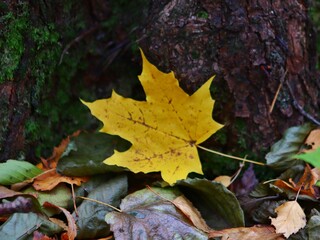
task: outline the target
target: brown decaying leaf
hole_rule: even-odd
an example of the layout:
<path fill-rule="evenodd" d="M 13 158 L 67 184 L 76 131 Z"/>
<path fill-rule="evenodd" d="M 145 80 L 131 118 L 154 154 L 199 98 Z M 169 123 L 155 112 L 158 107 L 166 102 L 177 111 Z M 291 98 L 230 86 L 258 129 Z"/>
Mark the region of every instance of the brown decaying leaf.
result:
<path fill-rule="evenodd" d="M 42 163 L 39 167 L 46 171 L 35 178 L 34 179 L 33 186 L 36 190 L 41 191 L 47 191 L 51 190 L 55 187 L 62 182 L 68 183 L 72 185 L 74 184 L 78 186 L 82 183 L 87 181 L 89 179 L 85 177 L 72 177 L 64 176 L 56 172 L 56 167 L 59 160 L 61 156 L 67 147 L 70 141 L 70 137 L 75 137 L 79 135 L 80 131 L 78 131 L 69 136 L 61 141 L 59 146 L 54 148 L 52 156 L 47 159 L 41 159 Z"/>
<path fill-rule="evenodd" d="M 55 208 L 58 209 L 63 212 L 66 217 L 68 223 L 68 227 L 67 231 L 68 237 L 69 240 L 74 240 L 77 234 L 77 227 L 75 221 L 75 220 L 68 210 L 64 209 L 64 208 L 57 206 L 48 202 L 46 202 L 42 205 L 45 207 Z"/>
<path fill-rule="evenodd" d="M 300 190 L 300 194 L 305 195 L 307 195 L 311 197 L 316 198 L 318 197 L 315 191 L 314 186 L 318 179 L 317 175 L 311 168 L 307 163 L 303 174 L 301 177 L 297 183 L 296 183 L 290 178 L 288 183 L 280 179 L 274 182 L 275 183 L 273 184 L 282 189 L 288 189 L 298 193 Z"/>
<path fill-rule="evenodd" d="M 171 202 L 192 222 L 195 227 L 205 232 L 209 232 L 211 229 L 206 223 L 202 217 L 200 213 L 193 205 L 185 196 L 181 195 L 172 201 Z"/>
<path fill-rule="evenodd" d="M 17 192 L 7 188 L 3 186 L 0 186 L 0 199 L 5 198 L 13 197 L 14 196 L 21 195 L 22 193 Z"/>
<path fill-rule="evenodd" d="M 215 238 L 220 237 L 224 240 L 260 240 L 264 239 L 269 240 L 283 240 L 282 234 L 276 233 L 274 227 L 270 226 L 264 226 L 256 225 L 258 226 L 248 227 L 233 228 L 216 231 L 212 230 L 214 231 L 209 232 L 209 238 Z"/>
<path fill-rule="evenodd" d="M 277 212 L 277 216 L 276 218 L 272 218 L 270 217 L 272 226 L 275 226 L 276 230 L 277 233 L 281 233 L 287 238 L 291 235 L 298 232 L 300 229 L 305 227 L 306 223 L 306 218 L 305 214 L 303 210 L 300 206 L 297 201 L 289 201 L 284 203 L 275 209 L 276 214 Z"/>
<path fill-rule="evenodd" d="M 70 138 L 78 136 L 80 133 L 80 131 L 76 131 L 71 135 L 62 140 L 59 146 L 54 148 L 52 155 L 48 158 L 47 159 L 41 158 L 42 163 L 43 165 L 43 169 L 51 169 L 56 168 L 58 162 L 61 156 L 70 142 Z"/>
<path fill-rule="evenodd" d="M 84 182 L 85 182 L 89 179 L 86 177 L 70 177 L 61 175 L 55 171 L 55 168 L 53 171 L 49 170 L 45 174 L 41 174 L 41 176 L 35 178 L 33 185 L 34 188 L 38 191 L 47 191 L 51 190 L 56 187 L 59 183 L 63 182 L 76 185 L 79 186 Z"/>

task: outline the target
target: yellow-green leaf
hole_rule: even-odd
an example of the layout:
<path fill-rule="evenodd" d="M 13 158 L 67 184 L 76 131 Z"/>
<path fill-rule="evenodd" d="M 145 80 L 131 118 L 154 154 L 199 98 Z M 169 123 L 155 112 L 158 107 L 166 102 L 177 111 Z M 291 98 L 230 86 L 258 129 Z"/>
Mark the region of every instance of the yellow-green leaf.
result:
<path fill-rule="evenodd" d="M 125 152 L 119 152 L 115 151 L 114 155 L 106 159 L 105 163 L 111 165 L 116 165 L 129 168 L 132 172 L 147 172 L 161 171 L 162 178 L 170 184 L 174 184 L 177 180 L 185 179 L 190 172 L 194 172 L 202 174 L 201 164 L 198 156 L 197 145 L 204 141 L 223 126 L 212 119 L 212 113 L 214 102 L 211 97 L 209 89 L 213 77 L 208 80 L 200 89 L 190 96 L 181 89 L 177 80 L 174 76 L 173 71 L 167 74 L 160 71 L 146 59 L 142 52 L 143 64 L 143 70 L 139 78 L 146 94 L 146 101 L 136 101 L 132 99 L 122 97 L 113 91 L 111 98 L 99 100 L 92 103 L 82 102 L 90 108 L 92 114 L 102 121 L 104 125 L 101 131 L 109 134 L 118 135 L 132 143 L 131 148 Z"/>

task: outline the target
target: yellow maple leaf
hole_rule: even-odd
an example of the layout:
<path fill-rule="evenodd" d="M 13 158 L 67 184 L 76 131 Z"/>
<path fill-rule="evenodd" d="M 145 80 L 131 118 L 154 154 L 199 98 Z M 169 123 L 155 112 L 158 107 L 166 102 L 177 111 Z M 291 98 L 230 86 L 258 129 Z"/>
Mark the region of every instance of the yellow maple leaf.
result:
<path fill-rule="evenodd" d="M 104 123 L 104 125 L 101 131 L 109 134 L 118 135 L 132 143 L 131 148 L 125 152 L 115 152 L 111 157 L 107 158 L 104 162 L 109 165 L 116 165 L 128 168 L 135 173 L 140 172 L 148 173 L 149 172 L 161 171 L 162 178 L 170 184 L 174 184 L 177 180 L 185 179 L 190 172 L 194 172 L 202 174 L 201 164 L 198 156 L 197 145 L 204 141 L 223 126 L 212 119 L 212 113 L 214 102 L 211 97 L 209 88 L 212 81 L 213 77 L 208 80 L 200 89 L 190 96 L 181 89 L 177 80 L 174 76 L 173 72 L 168 73 L 164 73 L 160 71 L 145 58 L 142 51 L 143 69 L 142 74 L 138 77 L 146 94 L 146 101 L 136 101 L 132 99 L 122 97 L 113 91 L 111 98 L 98 100 L 92 103 L 83 102 L 90 109 L 92 114 Z"/>
<path fill-rule="evenodd" d="M 271 223 L 276 229 L 276 233 L 281 233 L 287 238 L 292 234 L 297 233 L 300 229 L 305 227 L 306 223 L 306 217 L 304 212 L 300 206 L 297 201 L 289 201 L 282 204 L 274 210 L 277 214 L 277 218 L 271 218 L 270 216 L 271 222 Z"/>

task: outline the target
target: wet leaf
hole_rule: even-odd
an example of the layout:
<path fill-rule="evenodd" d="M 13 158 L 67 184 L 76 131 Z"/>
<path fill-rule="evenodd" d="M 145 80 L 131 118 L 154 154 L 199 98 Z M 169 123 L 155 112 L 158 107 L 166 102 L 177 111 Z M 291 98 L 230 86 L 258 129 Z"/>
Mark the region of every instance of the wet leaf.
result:
<path fill-rule="evenodd" d="M 293 201 L 288 201 L 276 208 L 275 211 L 277 213 L 277 217 L 275 218 L 270 218 L 271 220 L 271 224 L 276 227 L 276 231 L 277 233 L 281 233 L 287 238 L 291 235 L 298 232 L 300 229 L 305 227 L 306 223 L 306 217 L 304 212 L 298 203 L 299 202 Z"/>
<path fill-rule="evenodd" d="M 282 234 L 280 234 L 276 233 L 274 228 L 270 226 L 252 226 L 254 227 L 250 227 L 244 228 L 246 227 L 236 228 L 226 229 L 218 231 L 213 231 L 209 233 L 209 237 L 212 238 L 222 237 L 222 239 L 226 239 L 235 240 L 239 239 L 248 240 L 259 240 L 263 239 L 272 240 L 283 240 Z"/>
<path fill-rule="evenodd" d="M 317 239 L 320 235 L 320 214 L 317 209 L 312 209 L 310 215 L 311 215 L 307 225 L 307 228 L 309 239 Z"/>
<path fill-rule="evenodd" d="M 269 224 L 270 222 L 270 216 L 272 217 L 276 217 L 275 210 L 278 207 L 286 201 L 284 200 L 277 201 L 275 200 L 268 200 L 268 198 L 264 198 L 262 199 L 256 199 L 257 201 L 257 203 L 255 207 L 250 212 L 250 216 L 253 220 L 255 223 L 264 224 Z"/>
<path fill-rule="evenodd" d="M 63 229 L 57 225 L 53 223 L 43 215 L 34 213 L 15 213 L 2 225 L 0 227 L 0 239 L 30 239 L 30 236 L 32 236 L 34 231 L 38 231 L 46 235 L 51 236 L 60 233 Z"/>
<path fill-rule="evenodd" d="M 169 201 L 162 198 L 163 197 L 171 201 L 182 194 L 172 189 L 153 188 L 153 192 L 147 189 L 144 189 L 136 192 L 125 197 L 121 203 L 120 207 L 122 212 L 111 212 L 106 215 L 106 222 L 109 223 L 116 239 L 131 239 L 133 240 L 144 239 L 207 239 L 207 234 L 190 225 L 190 221 Z M 155 194 L 154 192 L 158 193 L 161 197 Z"/>
<path fill-rule="evenodd" d="M 235 227 L 240 227 L 244 226 L 244 215 L 239 203 L 234 194 L 225 187 L 221 183 L 213 182 L 203 179 L 187 179 L 178 182 L 178 187 L 200 212 L 202 216 L 206 222 L 211 228 L 216 229 L 221 229 Z"/>
<path fill-rule="evenodd" d="M 306 138 L 313 127 L 311 124 L 306 124 L 304 125 L 290 128 L 286 130 L 282 139 L 274 144 L 271 148 L 271 150 L 266 156 L 267 164 L 274 168 L 278 170 L 282 170 L 283 171 L 295 165 L 302 164 L 300 160 L 296 160 L 292 157 L 297 154 L 303 145 Z"/>
<path fill-rule="evenodd" d="M 110 135 L 103 133 L 82 133 L 77 137 L 73 137 L 71 140 L 73 147 L 71 151 L 66 155 L 62 157 L 58 163 L 57 170 L 58 172 L 68 176 L 88 176 L 100 174 L 113 171 L 116 172 L 123 171 L 123 168 L 118 167 L 110 165 L 106 165 L 103 161 L 114 153 L 114 149 L 121 151 L 127 150 L 130 146 L 130 144 L 119 137 Z"/>
<path fill-rule="evenodd" d="M 76 219 L 78 230 L 77 238 L 80 239 L 97 238 L 107 236 L 110 232 L 109 225 L 105 221 L 105 216 L 108 212 L 113 211 L 110 207 L 94 202 L 88 200 L 84 200 L 78 208 L 78 218 L 74 212 L 73 215 Z M 115 207 L 119 205 L 120 201 L 127 193 L 127 189 L 128 185 L 126 176 L 122 175 L 114 178 L 105 182 L 89 193 L 88 198 L 97 200 L 111 205 Z"/>
<path fill-rule="evenodd" d="M 0 163 L 0 184 L 3 185 L 9 185 L 17 183 L 22 182 L 27 179 L 30 179 L 38 175 L 43 172 L 40 169 L 28 162 L 24 161 L 12 160 L 8 160 L 8 161 L 4 163 Z"/>
<path fill-rule="evenodd" d="M 202 174 L 202 169 L 197 150 L 197 145 L 201 143 L 223 126 L 212 119 L 212 113 L 214 102 L 211 97 L 209 89 L 213 78 L 209 79 L 200 89 L 190 96 L 179 87 L 178 81 L 174 76 L 172 72 L 167 74 L 160 71 L 148 61 L 142 53 L 143 63 L 143 71 L 139 78 L 146 94 L 146 101 L 136 101 L 132 99 L 125 98 L 113 92 L 111 98 L 107 99 L 98 100 L 92 103 L 82 102 L 90 108 L 92 114 L 102 121 L 104 125 L 101 131 L 122 137 L 132 143 L 130 149 L 124 152 L 115 151 L 113 155 L 105 160 L 105 164 L 121 166 L 128 168 L 135 173 L 140 172 L 148 173 L 150 172 L 161 171 L 162 178 L 167 182 L 172 185 L 178 180 L 185 179 L 190 172 L 194 172 Z"/>

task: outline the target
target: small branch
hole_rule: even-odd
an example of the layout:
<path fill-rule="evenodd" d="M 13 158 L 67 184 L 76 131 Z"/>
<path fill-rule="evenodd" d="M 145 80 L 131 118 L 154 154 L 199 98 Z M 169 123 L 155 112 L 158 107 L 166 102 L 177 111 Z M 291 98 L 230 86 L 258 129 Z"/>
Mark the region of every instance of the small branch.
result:
<path fill-rule="evenodd" d="M 73 184 L 69 184 L 71 185 L 72 195 L 73 204 L 75 213 L 78 218 L 79 215 L 77 209 L 76 202 L 76 198 Z"/>
<path fill-rule="evenodd" d="M 78 198 L 79 198 L 90 201 L 98 203 L 109 207 L 119 212 L 123 212 L 121 210 L 111 205 L 97 200 L 88 198 L 86 197 L 79 196 Z"/>
<path fill-rule="evenodd" d="M 312 122 L 317 125 L 320 126 L 320 121 L 316 119 L 311 115 L 304 110 L 300 104 L 299 106 L 299 104 L 295 97 L 292 89 L 289 83 L 287 81 L 286 84 L 289 90 L 289 92 L 293 101 L 293 104 L 296 109 L 304 116 Z"/>
<path fill-rule="evenodd" d="M 73 45 L 78 42 L 79 42 L 85 37 L 95 31 L 100 27 L 100 25 L 96 25 L 89 29 L 84 32 L 77 37 L 73 40 L 67 44 L 62 53 L 60 57 L 60 59 L 58 65 L 60 65 L 62 63 L 63 59 L 64 56 L 71 47 Z"/>
<path fill-rule="evenodd" d="M 237 157 L 230 155 L 222 153 L 221 153 L 217 151 L 212 150 L 199 145 L 196 146 L 208 152 L 209 152 L 225 157 L 241 161 L 246 162 L 252 163 L 257 165 L 261 165 L 263 166 L 267 164 L 259 162 L 256 161 L 243 158 Z"/>
<path fill-rule="evenodd" d="M 288 70 L 286 70 L 284 74 L 282 76 L 280 80 L 280 83 L 277 90 L 272 102 L 272 103 L 269 109 L 269 113 L 271 114 L 275 105 L 277 98 L 282 87 L 285 80 L 285 78 L 287 74 Z"/>

